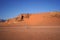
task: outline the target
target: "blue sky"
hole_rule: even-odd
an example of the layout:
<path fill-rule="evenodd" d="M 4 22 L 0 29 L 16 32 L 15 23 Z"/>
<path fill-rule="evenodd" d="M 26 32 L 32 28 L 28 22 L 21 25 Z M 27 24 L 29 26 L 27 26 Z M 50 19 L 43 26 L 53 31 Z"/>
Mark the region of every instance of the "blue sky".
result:
<path fill-rule="evenodd" d="M 44 12 L 48 12 L 59 11 L 60 13 L 60 0 L 0 0 L 0 18 L 3 19 L 7 19 L 12 18 L 22 13 L 35 13 Z"/>

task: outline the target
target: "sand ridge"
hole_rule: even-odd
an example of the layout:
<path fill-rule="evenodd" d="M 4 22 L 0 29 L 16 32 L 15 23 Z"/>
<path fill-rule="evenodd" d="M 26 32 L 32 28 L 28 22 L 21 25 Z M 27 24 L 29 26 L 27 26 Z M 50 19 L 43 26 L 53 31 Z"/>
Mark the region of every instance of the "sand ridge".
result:
<path fill-rule="evenodd" d="M 5 21 L 7 22 L 1 23 L 0 24 L 1 25 L 21 25 L 19 26 L 23 25 L 27 25 L 30 26 L 34 25 L 45 26 L 56 26 L 54 25 L 59 26 L 60 26 L 60 12 L 44 12 L 46 13 L 42 12 L 44 13 L 40 13 L 30 14 L 21 14 L 14 18 L 12 18 Z M 22 18 L 23 15 L 23 20 Z"/>

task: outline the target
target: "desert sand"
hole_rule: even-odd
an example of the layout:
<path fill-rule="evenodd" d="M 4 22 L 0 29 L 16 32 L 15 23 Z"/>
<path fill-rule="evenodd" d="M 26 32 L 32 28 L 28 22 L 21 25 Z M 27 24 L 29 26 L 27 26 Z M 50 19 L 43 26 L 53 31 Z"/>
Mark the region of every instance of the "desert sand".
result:
<path fill-rule="evenodd" d="M 60 12 L 46 12 L 44 13 L 37 13 L 33 14 L 32 12 L 32 14 L 21 14 L 14 18 L 9 18 L 11 19 L 6 20 L 6 22 L 2 23 L 0 23 L 0 27 L 1 26 L 5 25 L 4 26 L 6 25 L 7 27 L 7 25 L 14 26 L 19 26 L 17 25 L 22 26 L 26 26 L 24 25 L 33 26 L 60 26 Z M 23 15 L 23 21 L 22 19 L 22 15 Z M 3 24 L 4 25 L 2 25 L 2 24 Z"/>
<path fill-rule="evenodd" d="M 45 13 L 40 13 L 32 14 L 34 13 L 30 14 L 23 14 L 17 16 L 17 17 L 9 19 L 4 22 L 0 22 L 0 40 L 60 40 L 60 12 L 43 12 Z M 21 16 L 23 15 L 23 17 Z"/>

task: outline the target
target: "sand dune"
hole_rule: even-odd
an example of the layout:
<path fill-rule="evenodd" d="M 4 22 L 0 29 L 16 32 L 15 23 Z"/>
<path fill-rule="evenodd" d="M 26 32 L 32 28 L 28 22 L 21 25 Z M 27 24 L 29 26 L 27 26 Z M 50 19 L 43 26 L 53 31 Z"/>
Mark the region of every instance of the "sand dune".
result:
<path fill-rule="evenodd" d="M 36 25 L 43 26 L 60 26 L 60 12 L 43 12 L 45 13 L 41 13 L 29 14 L 22 14 L 17 16 L 17 17 L 9 19 L 5 22 L 2 24 L 7 25 L 21 25 L 19 26 L 23 25 L 26 25 L 33 26 L 31 25 L 35 26 L 33 25 L 38 26 Z M 1 22 L 0 25 L 2 25 Z M 23 20 L 22 18 L 23 15 Z"/>

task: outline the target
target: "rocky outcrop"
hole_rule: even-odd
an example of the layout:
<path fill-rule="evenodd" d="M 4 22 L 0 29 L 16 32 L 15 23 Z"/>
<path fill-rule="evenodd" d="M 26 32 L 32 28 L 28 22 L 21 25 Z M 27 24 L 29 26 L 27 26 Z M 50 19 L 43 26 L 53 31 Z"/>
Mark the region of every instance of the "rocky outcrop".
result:
<path fill-rule="evenodd" d="M 17 17 L 6 20 L 6 23 L 10 24 L 11 23 L 21 23 L 19 22 L 26 20 L 24 19 L 29 19 L 30 15 L 31 14 L 21 14 L 17 16 Z"/>
<path fill-rule="evenodd" d="M 26 18 L 29 18 L 30 16 L 30 14 L 22 14 L 17 17 L 16 18 L 17 21 L 22 21 Z"/>

